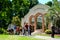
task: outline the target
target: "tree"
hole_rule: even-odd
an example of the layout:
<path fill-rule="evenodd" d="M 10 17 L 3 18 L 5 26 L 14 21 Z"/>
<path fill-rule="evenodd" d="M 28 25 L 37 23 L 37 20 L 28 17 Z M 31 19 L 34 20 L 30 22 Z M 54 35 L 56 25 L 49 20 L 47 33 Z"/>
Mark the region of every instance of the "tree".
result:
<path fill-rule="evenodd" d="M 29 8 L 31 8 L 35 5 L 38 4 L 38 0 L 28 0 L 30 1 L 30 5 Z"/>
<path fill-rule="evenodd" d="M 57 15 L 57 19 L 56 24 L 59 28 L 60 26 L 60 6 L 58 1 L 57 0 L 53 0 L 55 10 Z"/>
<path fill-rule="evenodd" d="M 51 7 L 53 3 L 51 2 L 53 1 L 50 1 L 46 3 L 45 4 Z"/>
<path fill-rule="evenodd" d="M 14 16 L 12 19 L 12 23 L 20 26 L 21 28 L 21 22 L 18 16 Z"/>
<path fill-rule="evenodd" d="M 57 26 L 59 27 L 60 25 L 59 26 L 60 22 L 60 6 L 58 1 L 57 0 L 53 0 L 53 5 L 50 7 L 49 12 L 51 13 L 47 13 L 51 15 L 47 16 L 48 18 L 49 16 L 52 22 L 53 23 Z"/>
<path fill-rule="evenodd" d="M 6 25 L 7 27 L 10 21 L 11 23 L 11 21 L 14 16 L 18 16 L 19 14 L 19 19 L 20 19 L 25 16 L 28 12 L 30 8 L 31 8 L 35 5 L 36 5 L 38 1 L 36 0 L 11 0 L 13 1 L 9 0 L 0 0 L 0 24 L 3 24 L 1 25 L 0 26 L 0 27 L 6 27 L 7 29 Z M 32 2 L 31 3 L 31 1 L 32 1 Z M 3 25 L 4 26 L 2 26 L 2 25 Z"/>
<path fill-rule="evenodd" d="M 12 6 L 10 1 L 8 0 L 0 0 L 0 8 L 1 6 L 0 13 L 0 22 L 1 20 L 0 24 L 3 24 L 1 25 L 0 26 L 5 28 L 6 29 L 8 27 L 6 27 L 11 18 L 11 15 L 7 15 L 12 13 L 10 13 L 11 9 L 11 5 Z M 3 25 L 4 26 L 2 26 L 2 25 Z"/>
<path fill-rule="evenodd" d="M 39 3 L 38 2 L 37 0 L 12 0 L 12 2 L 13 6 L 12 4 L 13 8 L 12 6 L 14 12 L 16 15 L 20 15 L 20 17 L 24 17 L 28 12 L 30 8 L 31 8 L 35 5 Z"/>

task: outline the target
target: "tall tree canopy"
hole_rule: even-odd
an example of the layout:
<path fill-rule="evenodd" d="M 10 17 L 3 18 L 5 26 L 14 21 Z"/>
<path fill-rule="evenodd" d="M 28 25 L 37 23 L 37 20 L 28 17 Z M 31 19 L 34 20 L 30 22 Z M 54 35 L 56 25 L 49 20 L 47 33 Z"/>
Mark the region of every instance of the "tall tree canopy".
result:
<path fill-rule="evenodd" d="M 11 21 L 13 17 L 13 16 L 17 16 L 21 19 L 23 17 L 28 13 L 29 9 L 33 7 L 34 5 L 38 4 L 38 0 L 0 0 L 0 24 L 3 24 L 1 25 L 0 26 L 1 27 L 3 27 L 8 25 L 10 23 L 8 22 L 12 22 Z"/>
<path fill-rule="evenodd" d="M 18 15 L 19 13 L 20 17 L 24 17 L 26 15 L 30 8 L 31 8 L 35 5 L 39 3 L 38 2 L 37 0 L 15 0 L 17 1 L 13 0 L 12 1 L 13 6 L 12 4 L 14 12 L 15 12 L 17 13 L 14 13 Z"/>
<path fill-rule="evenodd" d="M 9 21 L 10 21 L 12 14 L 11 12 L 12 10 L 11 11 L 12 7 L 11 9 L 12 5 L 11 2 L 8 0 L 0 0 L 0 8 L 1 6 L 0 11 L 0 24 L 3 24 L 1 25 L 0 26 L 1 27 L 3 27 L 6 26 Z M 5 28 L 6 28 L 7 27 L 5 27 Z"/>

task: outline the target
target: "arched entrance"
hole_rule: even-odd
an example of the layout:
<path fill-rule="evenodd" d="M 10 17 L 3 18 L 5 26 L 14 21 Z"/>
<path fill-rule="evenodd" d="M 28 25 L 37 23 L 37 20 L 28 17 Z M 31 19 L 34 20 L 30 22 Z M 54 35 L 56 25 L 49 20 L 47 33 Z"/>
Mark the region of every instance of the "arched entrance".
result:
<path fill-rule="evenodd" d="M 33 20 L 34 32 L 37 28 L 37 19 L 40 15 L 41 17 L 41 24 L 42 28 L 41 26 L 42 32 L 44 32 L 44 15 L 41 14 L 41 13 L 37 13 L 33 16 L 32 14 L 29 19 L 29 22 L 31 25 Z"/>
<path fill-rule="evenodd" d="M 42 29 L 42 18 L 40 14 L 37 18 L 37 24 L 36 29 Z"/>
<path fill-rule="evenodd" d="M 33 25 L 32 26 L 32 30 L 34 33 L 34 25 L 35 19 L 33 15 L 31 15 L 29 19 L 29 24 Z"/>
<path fill-rule="evenodd" d="M 34 19 L 34 17 L 32 14 L 29 19 L 29 24 L 33 24 L 31 23 L 35 21 L 31 19 Z"/>
<path fill-rule="evenodd" d="M 45 28 L 45 20 L 44 20 L 44 14 L 46 14 L 48 11 L 49 8 L 50 8 L 49 6 L 46 5 L 43 5 L 43 4 L 39 4 L 33 7 L 29 10 L 28 14 L 24 16 L 24 18 L 22 19 L 22 22 L 21 22 L 22 24 L 21 24 L 23 26 L 24 25 L 24 21 L 27 22 L 28 24 L 32 24 L 34 26 L 34 32 L 36 29 L 37 28 L 37 25 L 38 23 L 37 23 L 37 18 L 39 17 L 39 15 L 41 15 L 41 21 L 42 21 L 41 27 L 42 26 L 42 32 L 44 32 L 44 28 Z M 33 21 L 32 23 L 31 21 Z M 32 20 L 32 19 L 34 19 Z"/>

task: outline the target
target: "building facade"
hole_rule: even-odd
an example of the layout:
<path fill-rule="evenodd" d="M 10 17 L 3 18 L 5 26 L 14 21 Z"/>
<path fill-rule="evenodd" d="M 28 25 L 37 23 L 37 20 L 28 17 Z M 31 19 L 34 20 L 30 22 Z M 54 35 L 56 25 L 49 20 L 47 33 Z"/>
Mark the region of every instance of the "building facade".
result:
<path fill-rule="evenodd" d="M 44 33 L 45 23 L 44 17 L 45 15 L 48 11 L 48 10 L 50 7 L 46 5 L 41 4 L 37 4 L 39 5 L 36 5 L 30 9 L 27 15 L 25 17 L 24 15 L 24 19 L 23 17 L 21 23 L 22 27 L 24 27 L 24 23 L 26 23 L 30 24 L 34 26 L 34 32 L 36 30 L 37 24 L 37 18 L 40 14 L 42 18 L 42 30 Z M 31 22 L 33 17 L 34 19 L 34 23 L 32 24 Z"/>

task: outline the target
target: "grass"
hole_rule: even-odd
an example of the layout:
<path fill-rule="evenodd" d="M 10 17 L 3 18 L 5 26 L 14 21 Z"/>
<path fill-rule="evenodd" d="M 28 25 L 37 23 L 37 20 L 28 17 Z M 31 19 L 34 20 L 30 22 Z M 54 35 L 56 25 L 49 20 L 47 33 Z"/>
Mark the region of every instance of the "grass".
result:
<path fill-rule="evenodd" d="M 0 35 L 0 40 L 44 40 L 39 38 L 35 38 L 32 36 L 26 36 L 14 35 L 6 35 L 2 34 L 4 35 Z M 51 37 L 49 34 L 39 34 L 40 36 L 44 36 Z M 55 34 L 55 38 L 60 38 L 60 36 L 56 35 Z"/>
<path fill-rule="evenodd" d="M 60 38 L 60 35 L 55 35 L 55 38 Z"/>
<path fill-rule="evenodd" d="M 43 39 L 38 39 L 34 38 L 31 36 L 24 36 L 12 35 L 0 35 L 0 40 L 41 40 Z"/>

